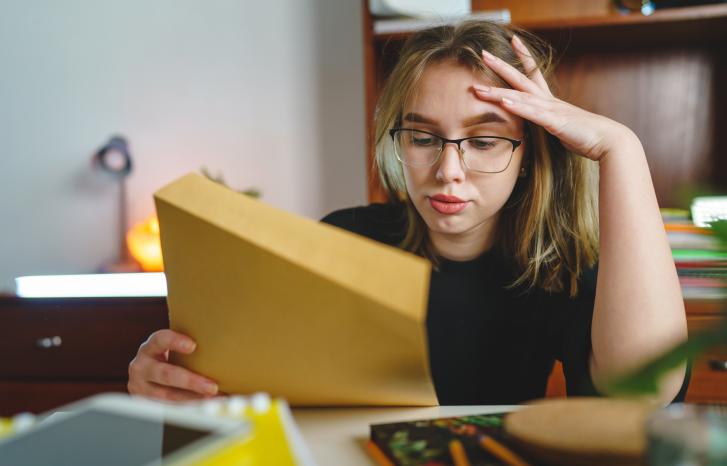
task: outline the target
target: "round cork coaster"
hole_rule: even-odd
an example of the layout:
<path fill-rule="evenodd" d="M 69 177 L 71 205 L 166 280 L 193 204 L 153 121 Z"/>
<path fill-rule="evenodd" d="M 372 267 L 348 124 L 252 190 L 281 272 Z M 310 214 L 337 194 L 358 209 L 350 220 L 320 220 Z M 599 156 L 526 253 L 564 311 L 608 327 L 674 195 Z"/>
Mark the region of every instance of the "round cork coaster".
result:
<path fill-rule="evenodd" d="M 540 399 L 505 417 L 505 430 L 524 452 L 548 463 L 567 466 L 642 465 L 646 463 L 646 421 L 648 416 L 660 406 L 656 403 L 647 401 L 597 398 Z"/>

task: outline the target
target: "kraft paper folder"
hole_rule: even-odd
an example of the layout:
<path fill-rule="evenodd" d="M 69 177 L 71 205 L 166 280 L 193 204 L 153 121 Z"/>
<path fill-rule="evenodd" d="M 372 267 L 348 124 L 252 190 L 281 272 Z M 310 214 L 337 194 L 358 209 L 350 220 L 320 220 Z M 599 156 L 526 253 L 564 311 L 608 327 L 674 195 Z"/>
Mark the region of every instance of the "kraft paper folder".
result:
<path fill-rule="evenodd" d="M 425 321 L 431 265 L 426 260 L 332 226 L 318 223 L 277 209 L 195 174 L 188 174 L 155 193 L 166 276 L 171 329 L 190 335 L 198 343 L 196 352 L 189 356 L 174 355 L 174 361 L 218 381 L 223 393 L 247 393 L 262 391 L 286 398 L 293 405 L 376 405 L 427 406 L 438 405 L 429 370 Z"/>

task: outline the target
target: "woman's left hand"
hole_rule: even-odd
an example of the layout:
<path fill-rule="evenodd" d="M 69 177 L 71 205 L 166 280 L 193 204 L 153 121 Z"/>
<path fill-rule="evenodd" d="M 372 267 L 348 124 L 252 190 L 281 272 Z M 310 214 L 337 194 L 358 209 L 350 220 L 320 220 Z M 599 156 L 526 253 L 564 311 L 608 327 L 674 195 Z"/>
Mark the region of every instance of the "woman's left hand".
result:
<path fill-rule="evenodd" d="M 486 65 L 511 85 L 513 89 L 483 86 L 475 86 L 475 93 L 481 100 L 498 103 L 506 110 L 540 126 L 559 139 L 566 149 L 596 161 L 614 149 L 619 143 L 636 138 L 633 132 L 625 126 L 606 117 L 592 113 L 563 101 L 553 96 L 543 76 L 527 48 L 515 35 L 512 41 L 513 49 L 522 61 L 529 77 L 519 71 L 509 64 L 483 50 L 483 58 Z"/>

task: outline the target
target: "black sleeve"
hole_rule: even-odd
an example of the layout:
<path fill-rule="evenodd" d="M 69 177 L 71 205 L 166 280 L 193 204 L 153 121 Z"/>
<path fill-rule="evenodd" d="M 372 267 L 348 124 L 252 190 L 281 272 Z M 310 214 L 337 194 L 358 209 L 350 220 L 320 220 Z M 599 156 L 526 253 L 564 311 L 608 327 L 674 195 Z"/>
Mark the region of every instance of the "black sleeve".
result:
<path fill-rule="evenodd" d="M 687 363 L 685 377 L 681 387 L 678 393 L 672 401 L 672 403 L 680 403 L 685 401 L 685 399 L 691 378 L 693 361 L 688 359 Z"/>
<path fill-rule="evenodd" d="M 562 362 L 566 383 L 567 396 L 602 396 L 595 387 L 591 377 L 589 363 L 592 346 L 591 331 L 597 274 L 597 266 L 585 272 L 579 282 L 579 292 L 575 298 L 566 298 L 561 315 L 561 331 L 557 333 L 556 352 L 556 358 Z"/>

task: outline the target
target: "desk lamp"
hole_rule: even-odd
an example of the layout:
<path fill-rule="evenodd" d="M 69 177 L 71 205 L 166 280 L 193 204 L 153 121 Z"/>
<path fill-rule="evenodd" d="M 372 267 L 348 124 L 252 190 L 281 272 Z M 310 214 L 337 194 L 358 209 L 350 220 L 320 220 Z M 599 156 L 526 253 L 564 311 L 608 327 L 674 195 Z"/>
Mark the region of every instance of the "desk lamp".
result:
<path fill-rule="evenodd" d="M 119 252 L 116 261 L 101 266 L 101 272 L 135 272 L 140 271 L 139 265 L 130 255 L 126 242 L 127 222 L 126 185 L 125 181 L 132 170 L 132 161 L 127 140 L 120 136 L 113 136 L 107 143 L 97 150 L 92 159 L 93 164 L 108 174 L 119 183 L 118 218 L 118 244 Z"/>

